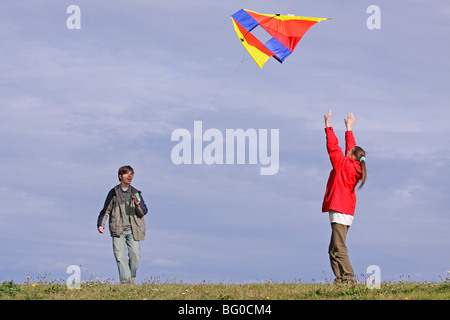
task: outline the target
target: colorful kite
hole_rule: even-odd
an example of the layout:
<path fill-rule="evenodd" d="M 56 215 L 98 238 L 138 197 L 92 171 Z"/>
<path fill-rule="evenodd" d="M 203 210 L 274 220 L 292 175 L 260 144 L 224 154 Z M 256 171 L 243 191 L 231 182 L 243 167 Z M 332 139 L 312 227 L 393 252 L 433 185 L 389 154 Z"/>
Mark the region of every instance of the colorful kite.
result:
<path fill-rule="evenodd" d="M 302 17 L 288 15 L 274 14 L 262 14 L 246 9 L 242 9 L 232 15 L 232 19 L 236 33 L 244 46 L 261 69 L 265 63 L 271 56 L 282 63 L 286 57 L 290 55 L 306 31 L 316 23 L 325 20 L 332 18 L 324 18 Z M 264 44 L 254 36 L 251 31 L 259 25 L 273 37 Z"/>

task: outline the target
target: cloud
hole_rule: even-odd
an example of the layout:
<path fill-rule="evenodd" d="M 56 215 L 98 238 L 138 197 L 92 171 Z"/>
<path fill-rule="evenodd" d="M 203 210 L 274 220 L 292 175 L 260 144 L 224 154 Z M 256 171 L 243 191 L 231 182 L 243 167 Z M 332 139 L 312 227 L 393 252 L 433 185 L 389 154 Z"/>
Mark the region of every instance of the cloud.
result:
<path fill-rule="evenodd" d="M 179 262 L 165 259 L 157 258 L 151 261 L 153 262 L 150 263 L 150 267 L 166 268 L 177 267 L 181 266 L 182 264 Z"/>

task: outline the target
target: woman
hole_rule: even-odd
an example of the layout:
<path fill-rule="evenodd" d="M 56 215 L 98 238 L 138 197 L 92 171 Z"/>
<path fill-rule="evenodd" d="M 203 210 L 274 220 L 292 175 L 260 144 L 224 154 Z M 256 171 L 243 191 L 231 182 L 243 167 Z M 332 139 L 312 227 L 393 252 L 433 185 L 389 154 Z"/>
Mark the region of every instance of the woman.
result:
<path fill-rule="evenodd" d="M 329 212 L 332 231 L 328 254 L 329 252 L 331 267 L 336 278 L 334 283 L 346 283 L 353 282 L 354 273 L 348 255 L 348 251 L 346 245 L 346 237 L 348 230 L 352 223 L 356 204 L 356 199 L 355 188 L 360 181 L 359 189 L 363 186 L 367 176 L 365 160 L 365 151 L 356 145 L 351 127 L 355 119 L 353 113 L 349 113 L 347 119 L 344 120 L 347 130 L 345 134 L 346 145 L 345 156 L 339 146 L 338 141 L 333 129 L 330 125 L 331 115 L 330 109 L 327 115 L 324 115 L 325 123 L 325 130 L 327 142 L 327 149 L 333 169 L 331 170 L 327 185 L 322 207 L 322 212 Z"/>

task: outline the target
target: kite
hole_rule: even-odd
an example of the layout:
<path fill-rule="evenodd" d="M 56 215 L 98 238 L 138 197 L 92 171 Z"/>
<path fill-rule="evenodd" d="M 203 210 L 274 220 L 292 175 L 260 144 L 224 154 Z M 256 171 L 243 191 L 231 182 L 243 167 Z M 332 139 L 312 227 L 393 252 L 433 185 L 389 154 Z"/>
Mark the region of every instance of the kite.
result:
<path fill-rule="evenodd" d="M 273 57 L 281 63 L 291 54 L 304 34 L 312 26 L 318 22 L 325 20 L 330 20 L 333 18 L 325 18 L 303 17 L 290 15 L 272 14 L 262 14 L 246 9 L 242 9 L 231 15 L 236 33 L 244 46 L 261 69 L 269 58 Z M 264 44 L 250 32 L 259 25 L 273 37 Z"/>

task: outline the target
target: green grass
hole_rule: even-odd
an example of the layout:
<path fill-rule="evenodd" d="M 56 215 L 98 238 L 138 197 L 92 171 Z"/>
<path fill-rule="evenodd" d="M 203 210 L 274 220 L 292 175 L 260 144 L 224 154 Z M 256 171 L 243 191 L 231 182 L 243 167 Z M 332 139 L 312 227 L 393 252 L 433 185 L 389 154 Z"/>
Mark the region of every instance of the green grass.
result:
<path fill-rule="evenodd" d="M 169 282 L 164 283 L 154 282 L 148 282 L 140 284 L 129 284 L 123 285 L 97 281 L 84 282 L 79 289 L 68 289 L 65 283 L 50 281 L 30 282 L 26 284 L 16 284 L 11 281 L 0 283 L 0 300 L 406 300 L 450 300 L 450 282 L 416 283 L 403 282 L 391 283 L 382 283 L 380 289 L 370 289 L 364 284 L 342 285 L 329 284 L 275 283 L 270 281 L 262 283 L 236 284 L 214 283 L 195 283 L 189 284 Z"/>

